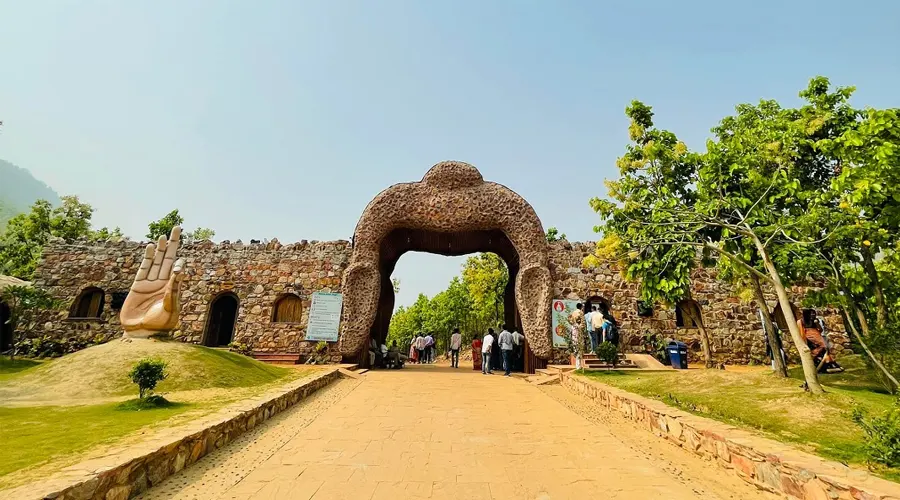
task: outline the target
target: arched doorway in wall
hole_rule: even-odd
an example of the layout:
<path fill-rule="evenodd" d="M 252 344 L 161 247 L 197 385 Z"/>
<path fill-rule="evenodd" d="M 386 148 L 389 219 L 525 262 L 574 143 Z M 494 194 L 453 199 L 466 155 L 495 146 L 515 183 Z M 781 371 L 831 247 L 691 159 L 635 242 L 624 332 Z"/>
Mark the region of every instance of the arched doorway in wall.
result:
<path fill-rule="evenodd" d="M 210 304 L 206 326 L 206 330 L 203 337 L 203 345 L 211 347 L 221 347 L 229 345 L 233 341 L 235 327 L 239 304 L 239 299 L 234 293 L 228 292 L 217 295 Z"/>
<path fill-rule="evenodd" d="M 510 277 L 504 297 L 506 323 L 520 326 L 526 338 L 526 372 L 542 367 L 551 354 L 550 315 L 551 276 L 548 266 L 549 252 L 542 225 L 532 207 L 521 197 L 504 186 L 486 181 L 473 166 L 460 162 L 442 162 L 431 168 L 421 181 L 394 185 L 381 193 L 366 207 L 355 230 L 351 261 L 344 273 L 342 283 L 344 302 L 340 340 L 340 350 L 347 361 L 367 363 L 367 346 L 372 338 L 380 342 L 386 337 L 394 304 L 394 294 L 390 278 L 397 261 L 405 252 L 416 251 L 448 255 L 462 255 L 479 252 L 494 252 L 506 262 Z"/>
<path fill-rule="evenodd" d="M 105 303 L 105 294 L 102 289 L 95 287 L 88 287 L 82 291 L 73 303 L 68 314 L 70 318 L 94 318 L 98 319 L 102 317 Z"/>
<path fill-rule="evenodd" d="M 604 309 L 608 312 L 611 308 L 611 302 L 604 297 L 598 295 L 594 295 L 587 298 L 584 302 L 584 309 L 585 313 L 592 311 L 595 306 L 598 312 L 602 312 Z"/>
<path fill-rule="evenodd" d="M 0 352 L 5 352 L 12 348 L 13 336 L 11 325 L 7 324 L 10 318 L 10 307 L 4 302 L 0 302 Z"/>

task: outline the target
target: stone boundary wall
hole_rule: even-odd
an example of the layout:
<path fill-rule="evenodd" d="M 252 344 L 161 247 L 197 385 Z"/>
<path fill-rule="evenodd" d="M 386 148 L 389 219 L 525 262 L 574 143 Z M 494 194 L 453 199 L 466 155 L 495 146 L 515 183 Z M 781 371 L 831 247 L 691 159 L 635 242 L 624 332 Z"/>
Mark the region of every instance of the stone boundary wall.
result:
<path fill-rule="evenodd" d="M 112 500 L 124 500 L 135 496 L 155 485 L 214 451 L 225 446 L 239 436 L 298 403 L 342 376 L 337 367 L 310 380 L 298 380 L 296 385 L 260 403 L 256 399 L 251 407 L 243 408 L 227 407 L 213 415 L 212 419 L 204 424 L 202 430 L 191 432 L 171 441 L 165 437 L 129 449 L 125 457 L 113 456 L 117 463 L 91 463 L 89 472 L 82 471 L 81 478 L 70 478 L 65 486 L 55 485 L 33 484 L 7 491 L 0 491 L 0 497 L 9 494 L 11 498 L 50 498 L 58 500 L 85 500 L 97 498 Z"/>
<path fill-rule="evenodd" d="M 348 241 L 306 242 L 282 244 L 274 240 L 266 243 L 221 242 L 217 244 L 207 241 L 183 245 L 178 254 L 186 262 L 181 292 L 182 308 L 174 337 L 185 342 L 204 343 L 211 303 L 222 294 L 232 294 L 239 299 L 233 341 L 248 345 L 253 351 L 266 352 L 309 354 L 317 343 L 304 341 L 312 293 L 339 291 L 342 272 L 349 262 L 351 249 Z M 62 311 L 47 311 L 41 315 L 35 328 L 25 334 L 33 336 L 48 335 L 61 339 L 74 337 L 106 341 L 122 335 L 115 295 L 122 297 L 128 292 L 141 261 L 146 242 L 107 242 L 51 243 L 45 247 L 34 281 L 36 286 L 44 288 L 61 301 L 64 307 Z M 74 303 L 82 292 L 94 286 L 104 292 L 103 310 L 99 318 L 70 318 Z M 301 299 L 301 316 L 299 322 L 281 323 L 272 321 L 275 301 L 288 293 Z M 336 343 L 331 343 L 333 361 L 340 361 Z"/>
<path fill-rule="evenodd" d="M 626 352 L 645 352 L 643 337 L 647 334 L 656 334 L 664 338 L 679 340 L 688 344 L 690 362 L 702 362 L 699 329 L 677 326 L 675 306 L 654 305 L 652 315 L 645 317 L 638 315 L 637 303 L 640 298 L 639 283 L 626 281 L 620 269 L 616 264 L 604 263 L 595 269 L 583 266 L 583 259 L 595 252 L 596 242 L 570 242 L 562 240 L 550 244 L 550 269 L 554 286 L 553 297 L 563 299 L 586 300 L 596 296 L 606 300 L 620 325 L 620 349 Z M 741 300 L 739 292 L 727 283 L 718 279 L 715 268 L 697 268 L 692 274 L 691 296 L 699 305 L 703 322 L 709 334 L 713 357 L 717 362 L 729 364 L 767 363 L 765 338 L 755 301 Z M 850 339 L 846 333 L 840 311 L 832 308 L 816 308 L 817 313 L 824 319 L 835 354 L 852 353 Z M 803 287 L 793 287 L 790 292 L 796 306 L 800 306 L 807 289 Z M 796 352 L 787 331 L 781 331 L 782 342 L 790 357 L 794 357 Z M 767 306 L 770 311 L 776 311 L 777 297 L 765 287 Z"/>
<path fill-rule="evenodd" d="M 709 460 L 714 460 L 721 468 L 732 471 L 744 480 L 763 490 L 801 500 L 900 500 L 900 485 L 874 476 L 865 471 L 851 468 L 797 450 L 786 444 L 762 437 L 726 424 L 690 414 L 661 403 L 568 373 L 560 374 L 562 385 L 572 392 L 591 399 L 655 434 Z"/>

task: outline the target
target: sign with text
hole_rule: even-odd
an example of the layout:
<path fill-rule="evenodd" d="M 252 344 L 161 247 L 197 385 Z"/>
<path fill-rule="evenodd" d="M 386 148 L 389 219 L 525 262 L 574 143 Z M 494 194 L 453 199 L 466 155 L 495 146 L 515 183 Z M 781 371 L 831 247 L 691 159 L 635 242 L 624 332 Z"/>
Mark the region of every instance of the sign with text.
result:
<path fill-rule="evenodd" d="M 569 316 L 576 308 L 579 301 L 575 300 L 553 299 L 551 308 L 552 328 L 552 338 L 554 347 L 566 347 L 568 343 L 567 340 L 571 326 L 568 320 Z"/>
<path fill-rule="evenodd" d="M 339 328 L 342 309 L 342 295 L 338 293 L 314 292 L 312 296 L 305 340 L 312 341 L 317 341 L 338 342 Z"/>

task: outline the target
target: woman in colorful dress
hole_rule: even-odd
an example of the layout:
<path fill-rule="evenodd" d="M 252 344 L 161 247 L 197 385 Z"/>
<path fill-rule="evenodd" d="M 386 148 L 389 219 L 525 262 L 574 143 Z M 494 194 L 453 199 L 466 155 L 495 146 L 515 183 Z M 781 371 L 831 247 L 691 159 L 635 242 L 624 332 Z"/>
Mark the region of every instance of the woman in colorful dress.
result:
<path fill-rule="evenodd" d="M 472 343 L 472 346 L 473 370 L 482 370 L 482 341 L 477 334 L 475 336 Z"/>
<path fill-rule="evenodd" d="M 576 310 L 571 313 L 568 319 L 571 326 L 571 339 L 574 357 L 575 357 L 575 369 L 582 369 L 582 355 L 586 329 L 585 319 L 582 302 L 576 305 Z"/>
<path fill-rule="evenodd" d="M 415 339 L 413 339 L 410 344 L 408 359 L 411 364 L 417 362 L 418 358 L 418 351 L 416 350 Z"/>

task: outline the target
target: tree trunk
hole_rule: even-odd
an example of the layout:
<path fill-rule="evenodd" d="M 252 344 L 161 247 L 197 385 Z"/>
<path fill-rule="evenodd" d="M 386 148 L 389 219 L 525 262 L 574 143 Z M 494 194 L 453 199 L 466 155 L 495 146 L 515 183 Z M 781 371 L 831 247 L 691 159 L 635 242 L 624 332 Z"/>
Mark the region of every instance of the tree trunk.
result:
<path fill-rule="evenodd" d="M 784 358 L 781 352 L 782 348 L 780 340 L 776 336 L 775 329 L 770 316 L 762 287 L 757 276 L 751 274 L 750 277 L 758 307 L 761 314 L 763 325 L 772 353 L 772 360 L 774 364 L 774 373 L 779 377 L 786 378 L 788 375 L 787 368 L 784 362 Z"/>
<path fill-rule="evenodd" d="M 682 312 L 687 312 L 687 313 L 691 320 L 697 327 L 699 331 L 701 340 L 701 348 L 705 363 L 706 369 L 714 368 L 714 364 L 712 356 L 709 335 L 702 321 L 702 318 L 698 316 L 699 311 L 695 311 L 692 303 L 687 303 Z"/>
<path fill-rule="evenodd" d="M 900 384 L 897 379 L 893 376 L 873 353 L 869 349 L 853 323 L 850 322 L 851 331 L 863 349 L 876 366 L 890 382 L 893 385 L 889 389 L 892 394 L 895 393 L 898 388 L 900 388 Z"/>
<path fill-rule="evenodd" d="M 870 249 L 865 245 L 861 245 L 861 251 L 863 258 L 863 266 L 867 275 L 872 283 L 876 305 L 876 316 L 877 324 L 880 329 L 885 329 L 887 322 L 887 307 L 883 292 Z"/>
<path fill-rule="evenodd" d="M 842 306 L 847 317 L 851 332 L 856 338 L 860 345 L 876 366 L 893 386 L 888 388 L 893 394 L 900 386 L 897 380 L 886 368 L 878 358 L 869 349 L 850 317 L 850 309 L 854 310 L 860 322 L 861 327 L 865 336 L 869 336 L 869 327 L 864 313 L 847 288 L 846 283 L 839 268 L 835 267 L 835 274 L 844 299 Z"/>
<path fill-rule="evenodd" d="M 763 261 L 765 267 L 770 277 L 794 344 L 800 357 L 806 383 L 808 390 L 814 394 L 824 394 L 824 390 L 818 380 L 817 368 L 812 358 L 811 353 L 799 328 L 791 306 L 791 301 L 774 264 L 771 260 L 764 246 L 757 236 L 753 233 L 752 238 Z"/>

